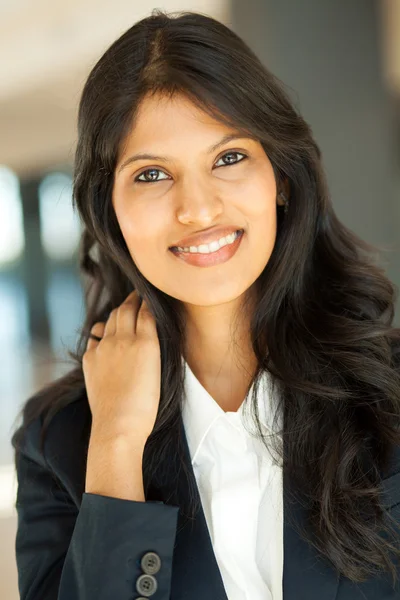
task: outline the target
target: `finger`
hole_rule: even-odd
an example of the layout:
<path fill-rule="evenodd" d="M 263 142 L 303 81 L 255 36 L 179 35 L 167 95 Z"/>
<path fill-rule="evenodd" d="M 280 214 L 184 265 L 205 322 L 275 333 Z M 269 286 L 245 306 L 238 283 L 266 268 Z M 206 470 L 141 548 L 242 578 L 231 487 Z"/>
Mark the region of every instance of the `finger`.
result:
<path fill-rule="evenodd" d="M 118 308 L 114 308 L 110 313 L 106 323 L 103 337 L 106 337 L 111 335 L 115 335 L 116 329 L 117 312 Z"/>
<path fill-rule="evenodd" d="M 125 304 L 129 304 L 137 298 L 139 298 L 139 296 L 137 290 L 133 290 L 125 299 L 121 304 L 120 306 L 121 306 Z"/>
<path fill-rule="evenodd" d="M 136 334 L 143 334 L 152 337 L 157 336 L 157 332 L 156 321 L 144 298 L 138 312 L 136 322 Z"/>
<path fill-rule="evenodd" d="M 130 335 L 134 335 L 136 331 L 137 314 L 140 306 L 140 297 L 134 292 L 127 297 L 127 298 L 118 308 L 116 328 L 118 333 Z"/>
<path fill-rule="evenodd" d="M 96 347 L 103 336 L 105 327 L 105 323 L 101 322 L 98 322 L 91 328 L 89 336 L 96 336 L 96 337 L 100 339 L 96 339 L 91 337 L 88 338 L 87 346 L 86 349 L 89 350 Z"/>

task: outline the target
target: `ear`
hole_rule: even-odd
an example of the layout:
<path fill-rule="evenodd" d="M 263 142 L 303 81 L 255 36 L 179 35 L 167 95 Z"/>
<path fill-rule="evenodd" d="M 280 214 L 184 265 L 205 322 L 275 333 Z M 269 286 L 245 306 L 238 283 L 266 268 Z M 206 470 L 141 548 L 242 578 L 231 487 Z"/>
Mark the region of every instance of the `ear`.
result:
<path fill-rule="evenodd" d="M 287 178 L 285 178 L 280 184 L 279 188 L 277 193 L 279 194 L 280 191 L 282 191 L 288 200 L 290 196 L 290 187 L 289 182 Z M 278 203 L 279 205 L 283 205 L 284 201 L 282 200 L 281 196 L 278 195 Z"/>
<path fill-rule="evenodd" d="M 288 198 L 289 200 L 290 194 L 290 186 L 288 178 L 285 178 L 282 183 L 281 185 L 281 189 L 284 193 L 287 199 Z"/>

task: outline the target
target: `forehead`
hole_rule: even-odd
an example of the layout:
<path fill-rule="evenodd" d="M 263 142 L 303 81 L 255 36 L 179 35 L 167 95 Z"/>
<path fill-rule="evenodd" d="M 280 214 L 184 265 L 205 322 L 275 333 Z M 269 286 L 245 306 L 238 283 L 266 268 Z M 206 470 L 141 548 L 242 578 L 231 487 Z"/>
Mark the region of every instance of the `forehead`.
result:
<path fill-rule="evenodd" d="M 162 119 L 167 116 L 171 119 L 176 120 L 186 120 L 194 122 L 198 122 L 204 124 L 213 124 L 219 126 L 223 125 L 195 104 L 188 97 L 183 94 L 177 93 L 171 96 L 160 94 L 145 96 L 139 105 L 136 118 L 136 126 L 140 125 L 147 121 L 149 118 Z"/>
<path fill-rule="evenodd" d="M 214 137 L 236 129 L 228 126 L 217 120 L 197 106 L 188 98 L 181 94 L 174 94 L 171 98 L 165 95 L 157 94 L 158 95 L 147 96 L 141 101 L 126 140 L 130 147 L 143 146 L 143 144 L 166 142 L 171 139 L 175 140 L 189 136 L 210 136 L 210 140 Z"/>
<path fill-rule="evenodd" d="M 187 97 L 181 94 L 175 94 L 171 96 L 153 94 L 144 98 L 139 106 L 129 131 L 120 146 L 117 162 L 117 173 L 128 165 L 139 159 L 154 160 L 165 160 L 169 162 L 175 162 L 199 154 L 206 156 L 215 151 L 231 139 L 246 137 L 251 144 L 259 145 L 258 140 L 252 135 L 241 131 L 236 127 L 223 123 L 200 108 Z"/>

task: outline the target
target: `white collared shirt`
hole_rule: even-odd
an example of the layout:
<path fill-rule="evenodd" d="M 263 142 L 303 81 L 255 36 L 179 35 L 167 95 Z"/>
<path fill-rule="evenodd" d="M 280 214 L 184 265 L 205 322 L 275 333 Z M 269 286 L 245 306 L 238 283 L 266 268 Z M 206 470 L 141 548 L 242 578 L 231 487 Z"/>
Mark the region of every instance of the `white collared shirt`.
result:
<path fill-rule="evenodd" d="M 211 540 L 226 592 L 229 600 L 282 600 L 283 546 L 282 468 L 274 464 L 268 451 L 260 441 L 250 435 L 243 425 L 244 408 L 242 403 L 237 412 L 225 412 L 198 381 L 186 361 L 182 358 L 185 368 L 185 394 L 182 415 L 193 467 Z M 267 433 L 277 431 L 272 422 L 272 396 L 269 386 L 270 377 L 268 373 L 263 373 L 258 400 L 260 422 Z M 246 407 L 246 428 L 255 431 L 256 424 L 252 425 L 251 414 Z M 252 386 L 248 393 L 251 401 Z M 282 420 L 278 420 L 277 426 L 281 426 Z"/>

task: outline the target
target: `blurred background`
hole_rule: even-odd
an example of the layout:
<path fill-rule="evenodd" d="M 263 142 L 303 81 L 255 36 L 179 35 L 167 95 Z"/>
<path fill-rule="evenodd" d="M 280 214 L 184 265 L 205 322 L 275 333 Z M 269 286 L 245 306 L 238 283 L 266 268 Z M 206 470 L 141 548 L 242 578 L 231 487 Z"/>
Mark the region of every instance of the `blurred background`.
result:
<path fill-rule="evenodd" d="M 15 500 L 16 484 L 10 438 L 23 402 L 39 388 L 73 366 L 66 351 L 74 348 L 84 313 L 82 282 L 76 262 L 81 226 L 72 209 L 71 198 L 77 110 L 80 94 L 89 71 L 109 45 L 124 31 L 155 8 L 199 11 L 217 18 L 241 35 L 272 71 L 285 83 L 293 100 L 311 126 L 321 148 L 333 202 L 338 216 L 363 238 L 388 250 L 381 259 L 396 287 L 400 282 L 400 0 L 353 0 L 349 2 L 334 0 L 219 0 L 165 1 L 156 5 L 149 0 L 71 0 L 67 3 L 48 0 L 0 0 L 0 415 L 0 581 L 1 600 L 17 600 L 18 594 L 14 549 L 16 526 Z"/>

